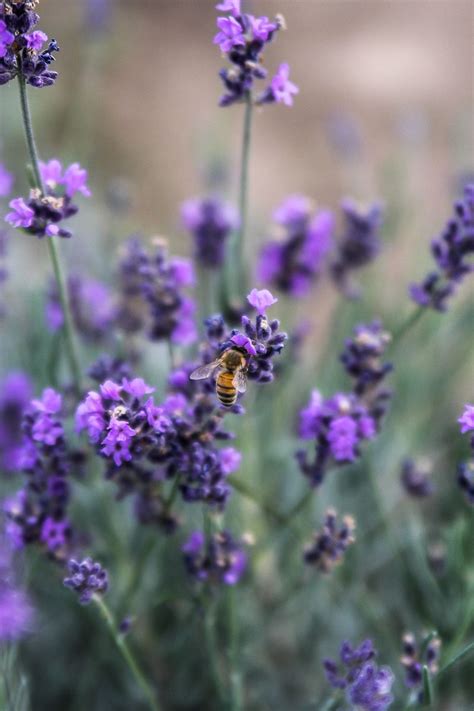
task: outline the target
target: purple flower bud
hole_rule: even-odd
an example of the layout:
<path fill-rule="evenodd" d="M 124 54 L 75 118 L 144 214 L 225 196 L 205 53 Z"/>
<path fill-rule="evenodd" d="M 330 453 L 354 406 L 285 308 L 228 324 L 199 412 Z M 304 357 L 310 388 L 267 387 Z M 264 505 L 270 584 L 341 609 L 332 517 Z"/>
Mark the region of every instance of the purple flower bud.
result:
<path fill-rule="evenodd" d="M 222 2 L 216 5 L 216 9 L 225 12 L 230 12 L 234 17 L 238 17 L 241 13 L 240 8 L 240 0 L 223 0 Z"/>
<path fill-rule="evenodd" d="M 247 297 L 248 302 L 256 309 L 259 314 L 265 314 L 266 309 L 276 303 L 279 300 L 273 296 L 270 291 L 266 289 L 258 290 L 254 288 Z"/>
<path fill-rule="evenodd" d="M 299 94 L 299 88 L 289 80 L 289 75 L 290 69 L 288 63 L 282 63 L 279 67 L 277 74 L 271 79 L 271 88 L 274 99 L 277 103 L 282 103 L 288 106 L 293 106 L 293 95 Z"/>

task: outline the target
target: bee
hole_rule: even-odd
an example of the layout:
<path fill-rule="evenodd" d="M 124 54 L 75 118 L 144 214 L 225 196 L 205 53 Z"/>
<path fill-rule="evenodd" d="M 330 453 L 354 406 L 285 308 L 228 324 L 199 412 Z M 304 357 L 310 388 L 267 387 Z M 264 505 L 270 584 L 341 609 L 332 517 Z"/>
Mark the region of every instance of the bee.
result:
<path fill-rule="evenodd" d="M 193 371 L 190 375 L 190 380 L 201 380 L 209 377 L 218 369 L 216 381 L 216 394 L 220 402 L 226 407 L 231 407 L 237 400 L 238 393 L 245 393 L 247 385 L 247 372 L 248 360 L 244 351 L 236 347 L 232 347 L 225 350 L 217 359 L 210 363 L 202 366 Z"/>

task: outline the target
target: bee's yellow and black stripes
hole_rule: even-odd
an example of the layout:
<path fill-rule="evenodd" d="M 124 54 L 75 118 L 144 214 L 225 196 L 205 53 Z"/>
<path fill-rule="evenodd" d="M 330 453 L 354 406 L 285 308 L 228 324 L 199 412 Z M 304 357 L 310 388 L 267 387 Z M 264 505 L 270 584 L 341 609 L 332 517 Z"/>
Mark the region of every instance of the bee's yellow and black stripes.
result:
<path fill-rule="evenodd" d="M 217 376 L 216 389 L 217 397 L 223 405 L 229 407 L 236 403 L 237 397 L 237 390 L 233 383 L 235 373 L 228 371 L 223 371 Z"/>

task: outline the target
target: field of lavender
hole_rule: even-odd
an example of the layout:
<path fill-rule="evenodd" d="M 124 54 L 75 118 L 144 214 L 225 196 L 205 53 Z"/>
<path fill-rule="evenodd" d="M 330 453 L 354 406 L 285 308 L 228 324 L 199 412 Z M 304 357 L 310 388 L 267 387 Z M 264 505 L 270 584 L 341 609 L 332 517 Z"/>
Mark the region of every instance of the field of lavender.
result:
<path fill-rule="evenodd" d="M 0 0 L 0 511 L 0 711 L 202 711 L 474 710 L 474 619 L 474 220 L 472 4 L 464 0 L 400 3 L 288 0 L 152 1 L 88 0 Z M 384 133 L 384 114 L 398 117 L 391 137 Z"/>

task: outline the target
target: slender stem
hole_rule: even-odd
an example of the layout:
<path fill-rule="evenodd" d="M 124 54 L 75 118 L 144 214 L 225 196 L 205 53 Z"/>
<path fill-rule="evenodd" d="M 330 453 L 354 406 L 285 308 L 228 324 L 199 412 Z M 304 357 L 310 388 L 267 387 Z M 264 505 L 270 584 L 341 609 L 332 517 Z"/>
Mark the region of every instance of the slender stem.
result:
<path fill-rule="evenodd" d="M 308 490 L 302 496 L 284 517 L 284 522 L 286 523 L 290 522 L 293 518 L 307 507 L 311 501 L 313 497 L 315 490 L 313 487 Z"/>
<path fill-rule="evenodd" d="M 449 670 L 455 665 L 462 661 L 466 657 L 474 652 L 474 642 L 472 642 L 460 652 L 451 659 L 446 665 L 442 667 L 437 676 L 438 677 L 445 674 Z"/>
<path fill-rule="evenodd" d="M 74 329 L 68 294 L 64 277 L 60 262 L 55 238 L 49 236 L 47 239 L 49 252 L 58 289 L 60 302 L 64 317 L 64 329 L 66 346 L 72 374 L 77 393 L 81 391 L 81 374 L 74 336 Z M 33 131 L 30 108 L 28 100 L 25 80 L 20 67 L 18 77 L 21 109 L 26 141 L 32 168 L 35 186 L 44 195 L 45 191 L 39 166 L 39 158 Z"/>
<path fill-rule="evenodd" d="M 236 599 L 236 591 L 233 586 L 229 586 L 228 591 L 228 609 L 229 631 L 229 654 L 230 670 L 231 692 L 230 707 L 231 711 L 240 711 L 242 708 L 242 676 L 240 668 L 239 639 L 238 616 L 238 611 Z"/>
<path fill-rule="evenodd" d="M 102 598 L 94 595 L 93 599 L 97 606 L 103 618 L 107 624 L 116 645 L 147 700 L 152 711 L 160 711 L 160 707 L 156 699 L 153 691 L 145 678 L 123 636 L 118 631 L 111 612 Z"/>
<path fill-rule="evenodd" d="M 235 248 L 236 268 L 239 290 L 245 290 L 244 250 L 247 222 L 248 198 L 248 190 L 249 182 L 248 178 L 251 137 L 252 111 L 252 97 L 249 91 L 246 96 L 245 107 L 243 137 L 241 155 L 239 193 L 239 207 L 240 223 L 239 228 L 236 234 Z"/>
<path fill-rule="evenodd" d="M 261 500 L 255 492 L 243 482 L 236 477 L 230 475 L 227 480 L 237 492 L 257 505 L 264 512 L 280 523 L 286 523 L 286 517 L 275 509 L 272 506 Z"/>
<path fill-rule="evenodd" d="M 393 336 L 392 343 L 397 345 L 401 340 L 421 318 L 427 309 L 420 306 L 406 319 L 394 333 Z"/>
<path fill-rule="evenodd" d="M 213 683 L 221 707 L 223 707 L 225 702 L 225 692 L 219 668 L 219 652 L 216 634 L 216 619 L 215 600 L 206 607 L 204 620 L 206 644 L 210 663 L 210 669 Z"/>

